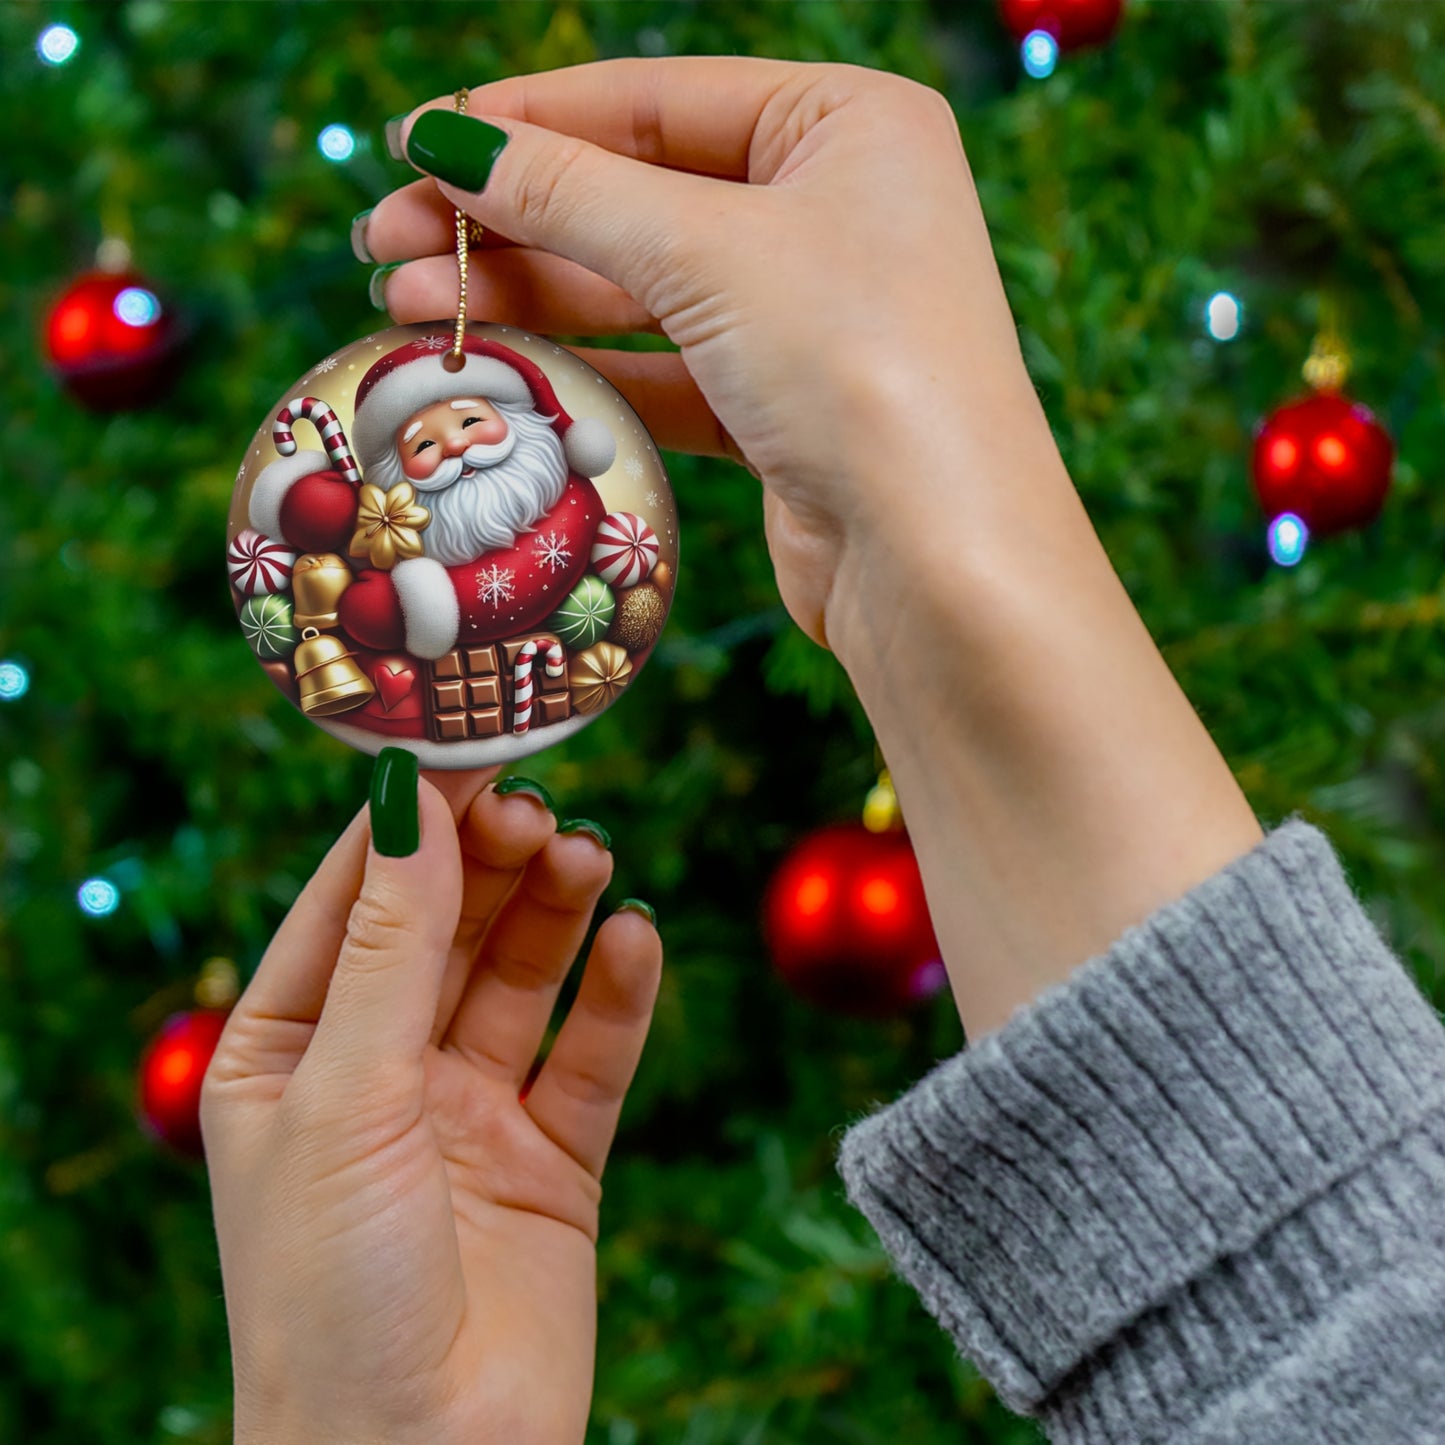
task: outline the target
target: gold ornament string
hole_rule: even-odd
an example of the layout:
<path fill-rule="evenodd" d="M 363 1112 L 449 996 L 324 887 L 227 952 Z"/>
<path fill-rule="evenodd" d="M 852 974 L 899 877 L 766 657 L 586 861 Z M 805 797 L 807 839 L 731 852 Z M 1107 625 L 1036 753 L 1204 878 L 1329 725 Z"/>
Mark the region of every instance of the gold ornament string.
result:
<path fill-rule="evenodd" d="M 468 293 L 468 259 L 469 245 L 480 242 L 482 231 L 480 224 L 470 220 L 461 209 L 455 211 L 456 246 L 459 280 L 459 297 L 452 349 L 443 360 L 443 367 L 450 372 L 460 371 L 465 363 L 463 348 L 467 317 Z M 469 102 L 469 90 L 463 87 L 454 93 L 454 106 L 457 113 L 466 114 Z"/>

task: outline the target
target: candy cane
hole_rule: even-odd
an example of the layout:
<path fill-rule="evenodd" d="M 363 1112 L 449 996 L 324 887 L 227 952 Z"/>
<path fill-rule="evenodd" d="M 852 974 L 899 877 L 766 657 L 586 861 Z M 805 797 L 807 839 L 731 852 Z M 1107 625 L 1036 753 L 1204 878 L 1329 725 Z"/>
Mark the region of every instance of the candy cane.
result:
<path fill-rule="evenodd" d="M 514 717 L 513 730 L 516 735 L 526 733 L 530 728 L 532 707 L 534 662 L 539 649 L 545 648 L 545 675 L 553 678 L 561 676 L 564 670 L 564 649 L 559 641 L 542 638 L 527 641 L 519 650 L 515 662 L 513 703 Z"/>
<path fill-rule="evenodd" d="M 321 399 L 305 396 L 293 400 L 279 412 L 273 424 L 273 442 L 281 456 L 293 455 L 297 449 L 292 429 L 298 417 L 311 422 L 316 429 L 334 467 L 341 471 L 345 480 L 354 484 L 360 482 L 360 475 L 341 424 L 333 409 Z"/>

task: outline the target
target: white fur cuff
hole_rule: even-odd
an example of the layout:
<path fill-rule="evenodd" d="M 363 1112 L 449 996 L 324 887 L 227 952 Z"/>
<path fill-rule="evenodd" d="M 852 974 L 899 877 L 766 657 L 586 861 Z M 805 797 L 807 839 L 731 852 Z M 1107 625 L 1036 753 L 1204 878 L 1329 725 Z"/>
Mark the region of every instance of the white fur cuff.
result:
<path fill-rule="evenodd" d="M 439 658 L 456 646 L 460 621 L 458 600 L 449 575 L 444 567 L 433 558 L 419 557 L 400 561 L 391 573 L 404 619 L 406 648 L 413 655 L 428 660 Z"/>
<path fill-rule="evenodd" d="M 331 465 L 325 452 L 317 450 L 305 450 L 271 462 L 255 479 L 249 500 L 248 515 L 251 526 L 267 537 L 277 539 L 282 537 L 280 513 L 284 499 L 292 486 L 304 476 L 329 469 Z"/>

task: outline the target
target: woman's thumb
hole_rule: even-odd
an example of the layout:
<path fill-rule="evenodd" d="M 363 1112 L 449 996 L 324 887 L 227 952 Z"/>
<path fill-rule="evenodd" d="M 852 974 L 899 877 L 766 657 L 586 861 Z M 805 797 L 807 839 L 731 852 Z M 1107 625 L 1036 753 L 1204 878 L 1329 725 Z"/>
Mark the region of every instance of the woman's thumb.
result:
<path fill-rule="evenodd" d="M 371 837 L 360 895 L 353 906 L 316 1030 L 299 1071 L 315 1069 L 333 1082 L 339 1075 L 356 1084 L 385 1074 L 390 1066 L 418 1065 L 433 1029 L 448 954 L 456 932 L 462 899 L 462 866 L 455 824 L 449 804 L 440 792 L 418 777 L 417 755 L 403 749 L 386 747 L 378 757 L 373 777 L 370 810 Z"/>

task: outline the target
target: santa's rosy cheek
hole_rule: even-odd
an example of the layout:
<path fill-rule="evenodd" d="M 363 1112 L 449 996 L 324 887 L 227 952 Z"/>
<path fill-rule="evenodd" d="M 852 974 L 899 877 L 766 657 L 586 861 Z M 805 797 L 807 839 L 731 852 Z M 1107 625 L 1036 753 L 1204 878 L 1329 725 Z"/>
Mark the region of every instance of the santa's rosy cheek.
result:
<path fill-rule="evenodd" d="M 417 454 L 403 457 L 402 468 L 406 476 L 412 480 L 423 480 L 431 476 L 435 470 L 440 456 L 440 450 L 434 446 L 428 448 Z"/>
<path fill-rule="evenodd" d="M 508 431 L 507 423 L 501 416 L 479 421 L 465 428 L 468 444 L 478 443 L 493 445 L 505 439 Z"/>

